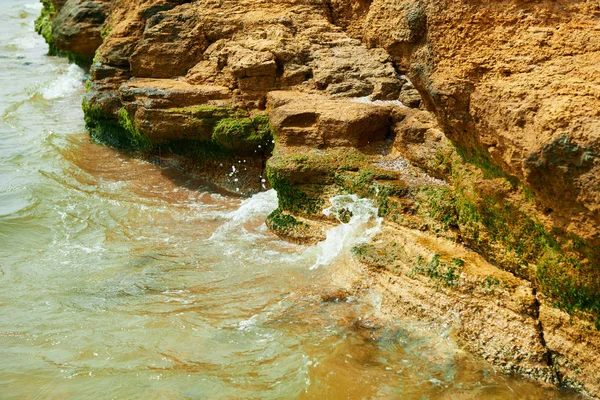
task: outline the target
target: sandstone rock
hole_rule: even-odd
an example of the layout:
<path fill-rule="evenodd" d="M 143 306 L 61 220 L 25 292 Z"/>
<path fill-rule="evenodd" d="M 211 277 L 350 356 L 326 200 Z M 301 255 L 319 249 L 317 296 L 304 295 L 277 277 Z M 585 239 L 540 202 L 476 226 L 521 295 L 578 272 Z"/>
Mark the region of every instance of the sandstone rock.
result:
<path fill-rule="evenodd" d="M 228 60 L 228 64 L 231 69 L 233 76 L 237 78 L 260 77 L 260 76 L 271 77 L 274 83 L 277 67 L 274 56 L 271 52 L 265 51 L 260 52 L 242 48 L 229 54 Z"/>
<path fill-rule="evenodd" d="M 400 95 L 402 87 L 402 81 L 395 79 L 382 79 L 375 82 L 375 87 L 370 97 L 370 101 L 390 101 L 397 100 Z"/>
<path fill-rule="evenodd" d="M 373 142 L 383 141 L 389 131 L 390 119 L 390 108 L 346 101 L 331 100 L 319 96 L 303 95 L 296 93 L 287 93 L 271 92 L 267 103 L 270 110 L 271 123 L 278 136 L 278 141 L 285 146 L 296 145 L 313 146 L 318 148 L 335 147 L 361 147 Z"/>
<path fill-rule="evenodd" d="M 541 298 L 540 321 L 543 328 L 543 335 L 546 345 L 552 352 L 553 363 L 565 384 L 575 387 L 594 398 L 600 398 L 600 359 L 598 355 L 600 351 L 600 332 L 588 322 L 571 316 L 550 306 L 546 298 Z"/>
<path fill-rule="evenodd" d="M 359 258 L 369 258 L 371 252 L 376 253 L 383 246 L 383 254 L 394 254 L 383 269 L 369 267 L 361 278 L 382 289 L 385 293 L 381 311 L 394 318 L 418 316 L 422 319 L 437 324 L 449 324 L 455 328 L 455 333 L 467 348 L 497 365 L 504 370 L 523 374 L 547 383 L 557 382 L 555 374 L 546 357 L 547 350 L 540 338 L 539 323 L 536 317 L 536 309 L 528 305 L 536 303 L 531 284 L 493 266 L 474 253 L 465 251 L 452 242 L 423 233 L 405 228 L 397 228 L 387 225 L 375 245 L 364 250 Z M 452 264 L 452 258 L 463 260 L 458 265 L 454 265 L 457 280 L 444 281 L 443 275 L 437 276 L 427 269 L 435 261 L 436 268 L 441 269 Z M 391 251 L 393 242 L 404 251 L 395 253 Z M 415 260 L 422 260 L 423 265 L 415 264 Z"/>
<path fill-rule="evenodd" d="M 541 204 L 541 210 L 552 210 L 551 219 L 554 226 L 574 232 L 595 243 L 600 243 L 600 215 L 597 208 L 599 187 L 597 164 L 591 157 L 597 152 L 598 117 L 597 113 L 599 73 L 593 66 L 598 63 L 599 36 L 590 33 L 599 31 L 600 5 L 590 1 L 512 2 L 474 4 L 468 1 L 446 2 L 405 0 L 398 2 L 375 0 L 371 6 L 364 23 L 365 39 L 369 45 L 386 48 L 401 69 L 408 71 L 429 109 L 435 112 L 445 133 L 461 147 L 482 149 L 502 169 L 527 184 Z M 560 179 L 548 179 L 549 175 L 542 177 L 534 165 L 537 155 L 565 135 L 570 144 L 588 152 L 590 160 L 587 168 L 568 168 L 578 162 L 566 154 L 557 157 L 557 165 L 567 168 Z M 426 37 L 422 28 L 423 19 L 427 21 Z"/>
<path fill-rule="evenodd" d="M 399 99 L 402 103 L 408 107 L 413 108 L 419 108 L 421 104 L 421 97 L 419 93 L 416 89 L 408 89 L 402 88 L 401 93 L 400 91 Z"/>
<path fill-rule="evenodd" d="M 84 67 L 91 65 L 95 51 L 102 42 L 101 33 L 104 22 L 110 10 L 110 0 L 92 0 L 88 1 L 80 0 L 57 1 L 43 0 L 43 9 L 35 24 L 36 31 L 44 37 L 49 46 L 49 54 L 66 56 L 72 61 Z"/>
<path fill-rule="evenodd" d="M 346 31 L 353 37 L 357 38 L 361 38 L 363 33 L 363 25 L 371 3 L 371 0 L 359 0 L 355 1 L 339 0 L 332 0 L 327 3 L 330 9 L 330 13 L 329 17 L 332 23 L 343 28 Z"/>
<path fill-rule="evenodd" d="M 94 1 L 74 0 L 68 0 L 63 6 L 57 14 L 53 23 L 53 35 L 56 47 L 61 50 L 67 51 L 81 56 L 90 61 L 94 56 L 96 49 L 102 44 L 101 31 L 102 27 L 107 17 L 109 5 L 107 1 L 98 0 Z"/>
<path fill-rule="evenodd" d="M 185 82 L 166 79 L 158 79 L 139 78 L 128 81 L 119 87 L 120 97 L 124 104 L 135 103 L 143 106 L 147 108 L 163 108 L 184 107 L 207 104 L 216 105 L 229 105 L 231 97 L 228 89 L 224 87 L 201 85 L 191 85 Z"/>
<path fill-rule="evenodd" d="M 155 14 L 147 20 L 141 40 L 139 41 L 129 59 L 133 76 L 140 77 L 168 78 L 185 75 L 189 69 L 201 60 L 202 54 L 209 44 L 201 22 L 195 14 L 193 9 L 189 7 L 181 10 L 176 14 L 166 11 Z"/>

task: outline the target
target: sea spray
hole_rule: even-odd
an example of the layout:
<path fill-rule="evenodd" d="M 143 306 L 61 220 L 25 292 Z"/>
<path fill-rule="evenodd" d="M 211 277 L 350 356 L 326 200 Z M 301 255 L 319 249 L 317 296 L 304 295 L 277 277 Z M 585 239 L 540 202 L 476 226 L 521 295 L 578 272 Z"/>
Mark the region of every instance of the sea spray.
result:
<path fill-rule="evenodd" d="M 401 101 L 397 100 L 373 100 L 368 96 L 364 96 L 366 97 L 362 97 L 352 98 L 351 101 L 355 103 L 367 104 L 371 105 L 380 106 L 394 106 L 403 108 L 407 108 Z"/>
<path fill-rule="evenodd" d="M 47 100 L 53 100 L 65 97 L 73 94 L 82 88 L 85 77 L 85 72 L 81 68 L 74 64 L 70 64 L 66 70 L 48 86 L 42 89 L 41 92 L 42 96 Z"/>
<path fill-rule="evenodd" d="M 239 208 L 223 216 L 228 221 L 220 226 L 211 237 L 211 240 L 216 240 L 221 238 L 228 233 L 234 231 L 239 232 L 239 230 L 247 232 L 243 225 L 253 220 L 260 218 L 264 221 L 269 214 L 275 210 L 278 206 L 277 193 L 272 189 L 267 191 L 259 193 L 245 200 L 240 204 Z"/>
<path fill-rule="evenodd" d="M 339 195 L 330 199 L 331 206 L 322 212 L 327 216 L 333 216 L 339 220 L 341 224 L 327 231 L 325 240 L 314 246 L 308 248 L 303 252 L 295 255 L 287 254 L 279 254 L 282 262 L 308 263 L 311 270 L 331 263 L 342 254 L 347 254 L 354 245 L 367 241 L 380 231 L 383 218 L 378 217 L 378 210 L 370 199 L 363 199 L 355 195 Z M 218 242 L 234 234 L 242 239 L 251 241 L 256 240 L 256 231 L 247 229 L 248 224 L 254 221 L 263 220 L 278 207 L 277 196 L 275 189 L 259 193 L 243 201 L 237 209 L 225 215 L 226 222 L 219 227 L 209 239 Z"/>
<path fill-rule="evenodd" d="M 312 265 L 311 269 L 315 269 L 321 266 L 329 264 L 346 251 L 349 251 L 352 246 L 369 240 L 380 231 L 383 219 L 378 216 L 378 209 L 373 204 L 372 200 L 359 198 L 357 195 L 339 195 L 330 199 L 331 206 L 322 212 L 327 216 L 334 216 L 342 223 L 326 232 L 326 239 L 316 246 L 317 256 L 316 262 Z"/>

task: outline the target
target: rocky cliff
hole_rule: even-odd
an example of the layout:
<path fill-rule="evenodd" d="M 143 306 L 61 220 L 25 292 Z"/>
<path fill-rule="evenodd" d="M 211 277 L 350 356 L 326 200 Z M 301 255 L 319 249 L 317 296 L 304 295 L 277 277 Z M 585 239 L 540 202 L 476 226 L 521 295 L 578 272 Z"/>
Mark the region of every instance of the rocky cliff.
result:
<path fill-rule="evenodd" d="M 44 1 L 44 11 L 35 25 L 55 54 L 65 54 L 78 63 L 91 65 L 84 106 L 87 126 L 96 140 L 153 160 L 174 163 L 234 192 L 250 194 L 271 185 L 278 193 L 280 207 L 266 221 L 272 230 L 286 239 L 306 243 L 320 241 L 327 227 L 341 222 L 321 214 L 333 195 L 350 192 L 374 199 L 384 220 L 383 234 L 353 250 L 365 273 L 356 290 L 368 283 L 383 292 L 386 312 L 451 323 L 465 346 L 509 372 L 517 372 L 540 381 L 574 387 L 593 397 L 600 397 L 600 160 L 600 5 L 597 0 L 497 0 L 202 0 Z"/>

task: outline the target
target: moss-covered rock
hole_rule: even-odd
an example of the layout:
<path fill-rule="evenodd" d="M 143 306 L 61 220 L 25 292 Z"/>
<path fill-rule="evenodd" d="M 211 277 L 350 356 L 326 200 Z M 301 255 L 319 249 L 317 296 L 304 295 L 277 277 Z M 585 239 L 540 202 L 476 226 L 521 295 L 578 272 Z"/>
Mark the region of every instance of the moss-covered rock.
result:
<path fill-rule="evenodd" d="M 405 256 L 405 250 L 397 243 L 393 243 L 385 242 L 377 247 L 371 243 L 364 243 L 354 246 L 352 250 L 353 255 L 359 259 L 359 261 L 369 266 L 379 268 L 386 268 L 391 269 L 395 267 L 398 261 L 399 263 Z"/>
<path fill-rule="evenodd" d="M 265 115 L 258 115 L 251 118 L 244 117 L 240 118 L 224 118 L 218 121 L 215 126 L 212 133 L 212 142 L 221 147 L 228 150 L 240 153 L 262 152 L 272 147 L 273 134 L 268 119 Z"/>
<path fill-rule="evenodd" d="M 549 229 L 536 217 L 532 194 L 514 178 L 504 173 L 487 159 L 479 154 L 458 150 L 452 154 L 446 154 L 442 159 L 450 166 L 452 187 L 427 187 L 413 190 L 412 196 L 416 202 L 416 210 L 428 229 L 438 232 L 453 228 L 458 232 L 457 240 L 461 241 L 493 263 L 535 284 L 558 307 L 570 313 L 590 318 L 600 327 L 600 248 L 592 246 L 583 239 L 559 229 Z"/>
<path fill-rule="evenodd" d="M 57 55 L 57 50 L 55 46 L 52 31 L 52 22 L 57 12 L 56 8 L 51 0 L 41 0 L 43 7 L 41 13 L 38 17 L 35 22 L 35 28 L 36 32 L 42 36 L 45 40 L 49 47 L 48 55 Z"/>
<path fill-rule="evenodd" d="M 401 196 L 407 193 L 406 186 L 393 171 L 383 170 L 372 165 L 372 158 L 354 148 L 333 148 L 320 151 L 312 149 L 299 148 L 292 152 L 281 152 L 272 157 L 267 164 L 267 175 L 272 187 L 276 189 L 279 197 L 280 206 L 284 210 L 303 215 L 312 215 L 319 214 L 326 205 L 330 197 L 340 194 L 357 194 L 362 197 L 372 198 L 379 208 L 382 215 L 388 215 L 394 207 L 392 197 Z"/>
<path fill-rule="evenodd" d="M 43 36 L 49 46 L 48 55 L 66 57 L 72 62 L 87 69 L 92 63 L 96 51 L 104 39 L 102 32 L 108 11 L 109 3 L 102 1 L 76 1 L 72 0 L 58 3 L 51 0 L 41 0 L 43 7 L 40 15 L 35 22 L 35 29 L 37 33 Z"/>
<path fill-rule="evenodd" d="M 304 185 L 300 188 L 292 183 L 289 179 L 282 175 L 272 168 L 267 168 L 267 177 L 271 186 L 277 191 L 279 206 L 282 210 L 301 215 L 313 215 L 321 212 L 325 203 L 321 195 L 325 192 L 323 189 L 324 185 Z"/>
<path fill-rule="evenodd" d="M 439 282 L 445 286 L 456 286 L 459 282 L 460 270 L 464 265 L 464 260 L 457 258 L 453 259 L 450 263 L 445 263 L 441 261 L 439 254 L 435 254 L 427 263 L 422 257 L 418 257 L 414 265 L 413 273 L 425 275 L 434 280 Z"/>
<path fill-rule="evenodd" d="M 112 147 L 134 153 L 142 153 L 150 151 L 152 146 L 146 138 L 137 130 L 128 113 L 123 107 L 116 117 L 106 112 L 101 108 L 92 104 L 85 98 L 82 103 L 82 107 L 87 128 L 92 138 L 101 143 L 106 144 Z"/>
<path fill-rule="evenodd" d="M 292 215 L 278 208 L 267 217 L 266 222 L 267 226 L 277 235 L 286 240 L 298 243 L 305 244 L 313 243 L 323 239 L 322 233 L 311 230 L 311 226 L 304 222 L 300 221 Z"/>
<path fill-rule="evenodd" d="M 295 146 L 278 152 L 268 163 L 268 178 L 278 193 L 281 210 L 295 216 L 311 216 L 319 218 L 330 197 L 337 194 L 350 193 L 373 199 L 381 217 L 409 228 L 428 231 L 464 244 L 497 265 L 519 277 L 535 283 L 538 288 L 560 308 L 570 313 L 590 318 L 600 327 L 600 259 L 600 249 L 594 248 L 583 240 L 560 230 L 550 229 L 535 216 L 532 194 L 513 177 L 503 172 L 481 153 L 442 146 L 439 154 L 429 160 L 433 171 L 447 171 L 448 184 L 441 184 L 433 180 L 431 185 L 407 184 L 398 172 L 377 167 L 373 162 L 374 158 L 355 149 L 335 148 L 319 150 Z M 446 284 L 454 283 L 459 266 L 430 260 L 417 263 L 414 270 Z M 364 249 L 359 249 L 360 253 L 370 254 Z"/>

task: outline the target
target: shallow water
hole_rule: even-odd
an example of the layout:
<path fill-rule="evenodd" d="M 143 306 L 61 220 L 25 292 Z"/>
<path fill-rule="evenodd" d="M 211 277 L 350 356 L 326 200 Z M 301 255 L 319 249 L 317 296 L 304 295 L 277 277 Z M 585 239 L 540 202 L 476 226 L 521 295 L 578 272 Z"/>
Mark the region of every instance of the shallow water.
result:
<path fill-rule="evenodd" d="M 267 231 L 263 220 L 276 206 L 276 194 L 270 191 L 246 200 L 215 194 L 204 183 L 175 171 L 128 157 L 90 141 L 84 130 L 80 108 L 84 72 L 62 59 L 44 56 L 46 45 L 31 29 L 41 6 L 14 0 L 2 0 L 3 11 L 0 15 L 0 381 L 0 399 L 140 398 L 151 399 L 293 398 L 310 399 L 496 399 L 500 398 L 563 399 L 576 397 L 497 373 L 494 369 L 460 352 L 446 330 L 408 321 L 397 321 L 373 330 L 364 322 L 377 317 L 377 294 L 338 303 L 321 301 L 321 292 L 338 287 L 331 272 L 345 268 L 349 246 L 379 229 L 369 205 L 351 198 L 341 199 L 363 210 L 349 224 L 330 231 L 326 244 L 307 248 L 284 243 Z"/>

